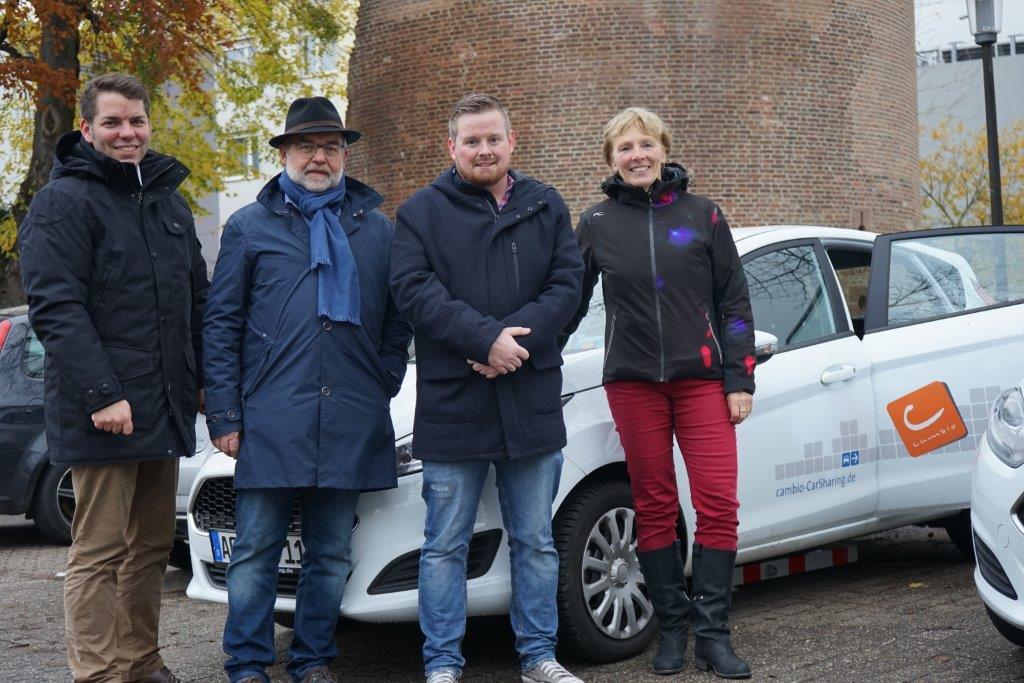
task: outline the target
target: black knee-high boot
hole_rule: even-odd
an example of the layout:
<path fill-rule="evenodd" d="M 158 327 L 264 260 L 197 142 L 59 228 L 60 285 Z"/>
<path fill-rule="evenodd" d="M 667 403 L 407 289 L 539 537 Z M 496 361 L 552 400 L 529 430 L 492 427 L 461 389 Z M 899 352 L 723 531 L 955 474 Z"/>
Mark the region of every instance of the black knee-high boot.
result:
<path fill-rule="evenodd" d="M 693 597 L 691 603 L 691 616 L 695 640 L 694 655 L 696 668 L 707 671 L 710 667 L 718 677 L 730 679 L 748 678 L 752 675 L 749 665 L 735 654 L 730 643 L 730 631 L 728 624 L 736 552 L 709 548 L 694 543 L 692 557 Z"/>
<path fill-rule="evenodd" d="M 659 641 L 652 668 L 656 674 L 665 675 L 677 673 L 685 667 L 686 640 L 687 636 L 689 601 L 685 591 L 684 565 L 680 552 L 680 545 L 677 540 L 673 545 L 654 551 L 636 552 L 643 573 L 648 593 L 659 621 Z"/>

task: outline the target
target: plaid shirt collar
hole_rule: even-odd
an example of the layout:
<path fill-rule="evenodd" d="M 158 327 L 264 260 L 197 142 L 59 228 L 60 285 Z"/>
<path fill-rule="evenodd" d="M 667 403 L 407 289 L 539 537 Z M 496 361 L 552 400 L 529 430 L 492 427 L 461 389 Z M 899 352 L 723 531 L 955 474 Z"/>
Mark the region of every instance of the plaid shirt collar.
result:
<path fill-rule="evenodd" d="M 511 174 L 507 174 L 507 187 L 500 201 L 497 202 L 497 208 L 499 212 L 505 207 L 510 200 L 513 189 L 514 180 Z"/>

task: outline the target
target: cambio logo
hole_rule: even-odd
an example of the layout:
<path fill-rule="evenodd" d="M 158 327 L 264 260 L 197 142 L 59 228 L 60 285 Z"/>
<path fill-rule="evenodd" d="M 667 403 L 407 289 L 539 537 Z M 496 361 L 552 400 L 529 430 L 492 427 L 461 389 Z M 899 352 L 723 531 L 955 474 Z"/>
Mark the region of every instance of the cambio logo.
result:
<path fill-rule="evenodd" d="M 918 423 L 911 422 L 909 415 L 914 409 L 914 404 L 908 404 L 905 408 L 903 414 L 903 420 L 906 427 L 917 432 L 923 430 L 930 426 L 940 419 L 946 408 L 940 408 L 933 416 L 922 422 Z"/>
<path fill-rule="evenodd" d="M 887 405 L 887 410 L 900 437 L 909 454 L 914 457 L 919 456 L 965 437 L 967 433 L 966 427 L 958 411 L 948 386 L 944 383 L 935 381 L 893 401 Z"/>

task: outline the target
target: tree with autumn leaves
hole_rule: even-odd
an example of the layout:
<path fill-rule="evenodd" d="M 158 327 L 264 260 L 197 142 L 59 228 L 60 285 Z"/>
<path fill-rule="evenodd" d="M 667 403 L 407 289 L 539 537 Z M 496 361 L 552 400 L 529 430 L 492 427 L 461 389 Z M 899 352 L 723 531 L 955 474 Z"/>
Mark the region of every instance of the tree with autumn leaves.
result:
<path fill-rule="evenodd" d="M 935 144 L 934 150 L 920 159 L 922 205 L 926 222 L 933 226 L 954 227 L 989 224 L 991 220 L 986 132 L 984 127 L 977 131 L 968 131 L 962 122 L 955 123 L 947 118 L 927 133 Z M 1004 222 L 1009 225 L 1024 224 L 1024 119 L 1020 119 L 999 132 Z"/>
<path fill-rule="evenodd" d="M 353 29 L 359 0 L 29 0 L 4 0 L 0 30 L 0 134 L 9 148 L 6 167 L 0 168 L 0 196 L 12 194 L 17 185 L 16 200 L 0 214 L 0 305 L 22 301 L 15 249 L 17 226 L 24 217 L 33 196 L 47 181 L 59 135 L 78 127 L 77 97 L 86 79 L 107 71 L 123 71 L 137 76 L 150 88 L 154 149 L 181 159 L 193 172 L 181 190 L 196 209 L 196 199 L 222 188 L 221 177 L 239 173 L 243 144 L 239 135 L 269 137 L 266 121 L 279 122 L 291 99 L 312 93 L 314 81 L 319 95 L 344 96 L 344 77 L 337 71 L 311 75 L 310 61 L 319 59 Z"/>

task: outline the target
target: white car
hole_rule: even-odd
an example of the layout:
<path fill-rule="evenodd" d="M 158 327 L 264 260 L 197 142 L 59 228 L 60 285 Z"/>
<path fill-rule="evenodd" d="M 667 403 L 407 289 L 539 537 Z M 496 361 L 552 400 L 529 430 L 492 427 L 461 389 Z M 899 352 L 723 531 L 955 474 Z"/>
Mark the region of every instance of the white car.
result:
<path fill-rule="evenodd" d="M 977 565 L 974 574 L 974 579 L 991 621 L 1006 639 L 1018 646 L 1024 647 L 1024 466 L 1024 399 L 1023 382 L 999 395 L 993 409 L 987 433 L 979 448 L 974 468 L 971 504 L 971 516 Z"/>
<path fill-rule="evenodd" d="M 874 531 L 915 523 L 944 524 L 961 549 L 970 552 L 969 507 L 971 465 L 992 404 L 1010 379 L 1024 375 L 1024 228 L 951 230 L 883 235 L 825 227 L 781 226 L 733 230 L 746 272 L 757 331 L 777 337 L 778 352 L 758 369 L 754 413 L 739 429 L 739 563 L 801 551 Z M 582 656 L 599 662 L 624 658 L 642 650 L 653 636 L 652 611 L 635 558 L 635 522 L 623 453 L 601 385 L 604 306 L 598 292 L 588 315 L 565 349 L 563 401 L 569 437 L 553 525 L 562 564 L 559 598 L 561 642 Z M 401 392 L 391 403 L 400 473 L 398 488 L 362 495 L 352 543 L 353 567 L 340 611 L 345 617 L 372 622 L 417 619 L 417 574 L 425 512 L 412 433 L 416 368 L 411 366 Z M 234 534 L 233 460 L 214 453 L 196 478 L 188 517 L 194 575 L 187 594 L 193 598 L 226 603 L 225 576 Z M 506 613 L 510 598 L 508 556 L 492 474 L 482 497 L 467 564 L 470 615 Z M 293 609 L 299 559 L 297 504 L 288 543 L 282 555 L 276 608 L 283 623 Z M 684 467 L 677 465 L 683 537 L 689 542 L 695 521 Z M 927 399 L 947 402 L 937 408 L 916 398 L 920 389 Z"/>

